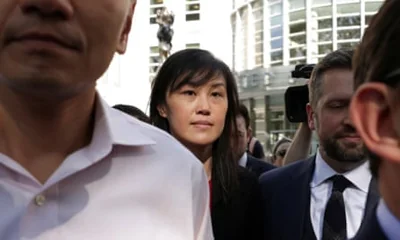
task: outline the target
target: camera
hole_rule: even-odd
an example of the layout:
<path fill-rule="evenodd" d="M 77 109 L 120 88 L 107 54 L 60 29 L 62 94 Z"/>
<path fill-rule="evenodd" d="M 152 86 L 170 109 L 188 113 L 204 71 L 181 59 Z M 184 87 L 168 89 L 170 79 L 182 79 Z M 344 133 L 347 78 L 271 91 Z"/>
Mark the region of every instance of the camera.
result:
<path fill-rule="evenodd" d="M 307 120 L 306 106 L 309 101 L 309 93 L 307 84 L 300 86 L 293 86 L 288 88 L 285 93 L 285 108 L 286 116 L 289 122 L 295 123 L 306 122 Z M 316 64 L 300 64 L 295 66 L 295 70 L 291 72 L 292 78 L 297 78 L 310 79 L 313 70 Z"/>
<path fill-rule="evenodd" d="M 299 64 L 295 66 L 295 70 L 291 72 L 291 74 L 292 78 L 299 78 L 310 79 L 312 72 L 315 66 L 315 64 Z"/>

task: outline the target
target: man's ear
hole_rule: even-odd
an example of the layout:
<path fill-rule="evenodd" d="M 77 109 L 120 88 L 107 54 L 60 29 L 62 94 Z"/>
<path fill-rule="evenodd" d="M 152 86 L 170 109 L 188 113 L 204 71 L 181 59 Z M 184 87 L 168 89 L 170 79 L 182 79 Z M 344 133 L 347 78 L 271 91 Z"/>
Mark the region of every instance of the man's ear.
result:
<path fill-rule="evenodd" d="M 400 162 L 400 152 L 399 137 L 396 132 L 395 109 L 392 105 L 397 103 L 393 102 L 395 91 L 382 83 L 372 82 L 364 84 L 357 90 L 352 99 L 350 106 L 350 116 L 355 127 L 368 149 L 383 159 Z"/>
<path fill-rule="evenodd" d="M 167 110 L 166 106 L 164 105 L 161 105 L 157 106 L 157 108 L 158 112 L 161 117 L 166 118 L 168 117 Z"/>
<path fill-rule="evenodd" d="M 129 35 L 132 25 L 132 21 L 136 5 L 136 1 L 135 0 L 130 3 L 130 7 L 129 12 L 126 18 L 125 24 L 118 43 L 116 51 L 120 54 L 122 54 L 126 52 Z"/>
<path fill-rule="evenodd" d="M 248 144 L 251 138 L 251 134 L 252 132 L 250 127 L 248 128 L 247 129 L 247 139 L 246 140 Z"/>
<path fill-rule="evenodd" d="M 315 119 L 314 112 L 309 102 L 306 106 L 308 125 L 311 130 L 315 130 Z"/>

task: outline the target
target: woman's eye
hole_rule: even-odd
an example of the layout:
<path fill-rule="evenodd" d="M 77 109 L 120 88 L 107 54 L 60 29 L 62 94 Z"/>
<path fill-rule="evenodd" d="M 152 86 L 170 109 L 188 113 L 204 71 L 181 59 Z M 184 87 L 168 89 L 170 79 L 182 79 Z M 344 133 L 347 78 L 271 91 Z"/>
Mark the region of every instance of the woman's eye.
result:
<path fill-rule="evenodd" d="M 186 95 L 191 96 L 195 95 L 195 92 L 191 90 L 185 90 L 187 91 L 183 91 L 182 94 Z"/>
<path fill-rule="evenodd" d="M 212 95 L 214 97 L 222 97 L 223 95 L 219 92 L 213 92 Z"/>

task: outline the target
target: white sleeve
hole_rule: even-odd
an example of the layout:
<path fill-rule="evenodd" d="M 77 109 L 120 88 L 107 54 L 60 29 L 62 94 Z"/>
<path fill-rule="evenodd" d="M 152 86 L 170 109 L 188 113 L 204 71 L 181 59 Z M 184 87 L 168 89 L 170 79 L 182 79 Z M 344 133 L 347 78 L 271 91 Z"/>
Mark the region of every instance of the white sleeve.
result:
<path fill-rule="evenodd" d="M 206 174 L 202 167 L 202 170 L 197 172 L 197 171 L 193 173 L 193 192 L 192 197 L 193 195 L 193 201 L 194 231 L 194 240 L 214 240 L 211 222 L 210 209 L 210 198 L 209 187 Z"/>

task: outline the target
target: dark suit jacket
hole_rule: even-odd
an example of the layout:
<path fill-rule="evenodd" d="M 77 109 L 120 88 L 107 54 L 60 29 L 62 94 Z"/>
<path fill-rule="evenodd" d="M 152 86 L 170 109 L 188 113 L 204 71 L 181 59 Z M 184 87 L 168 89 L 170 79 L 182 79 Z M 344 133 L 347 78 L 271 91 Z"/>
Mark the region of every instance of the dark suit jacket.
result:
<path fill-rule="evenodd" d="M 250 171 L 256 174 L 257 176 L 258 177 L 264 173 L 268 171 L 277 168 L 273 165 L 268 163 L 254 157 L 249 154 L 245 154 L 247 155 L 247 161 L 246 168 Z"/>
<path fill-rule="evenodd" d="M 370 214 L 365 216 L 364 220 L 365 224 L 360 228 L 357 234 L 352 240 L 369 240 L 367 239 L 376 240 L 387 240 L 387 238 L 384 234 L 378 222 L 376 215 L 376 208 L 374 208 L 374 209 Z"/>
<path fill-rule="evenodd" d="M 232 193 L 228 201 L 225 202 L 222 197 L 222 192 L 220 187 L 216 186 L 216 181 L 212 177 L 212 188 L 211 195 L 212 199 L 211 214 L 214 236 L 215 240 L 258 240 L 263 239 L 262 221 L 261 200 L 261 194 L 258 179 L 255 175 L 244 168 L 240 167 L 239 172 L 239 187 L 236 192 Z"/>
<path fill-rule="evenodd" d="M 274 239 L 285 240 L 298 240 L 302 239 L 304 231 L 304 224 L 305 214 L 310 214 L 310 209 L 304 206 L 309 206 L 311 192 L 309 184 L 312 178 L 315 165 L 315 156 L 308 159 L 296 162 L 285 167 L 273 170 L 263 174 L 260 178 L 260 182 L 262 190 L 264 210 L 264 221 L 265 239 L 274 240 Z M 377 184 L 373 178 L 370 185 L 370 188 L 367 199 L 365 214 L 369 214 L 377 204 L 379 199 Z"/>

